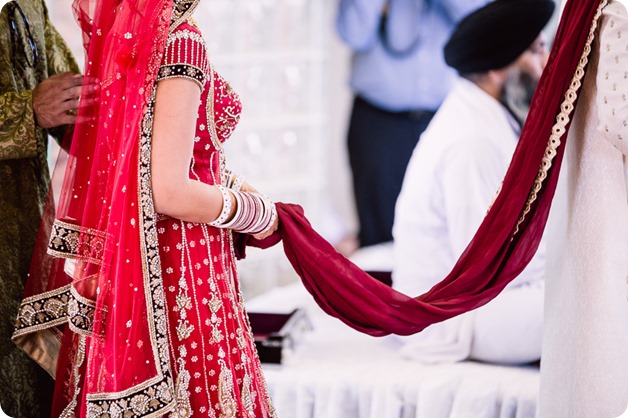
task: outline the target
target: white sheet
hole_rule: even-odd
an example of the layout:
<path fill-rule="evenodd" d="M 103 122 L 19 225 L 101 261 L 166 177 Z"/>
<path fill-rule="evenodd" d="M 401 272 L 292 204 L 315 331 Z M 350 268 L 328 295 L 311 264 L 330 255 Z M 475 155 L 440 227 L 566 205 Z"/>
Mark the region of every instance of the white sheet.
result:
<path fill-rule="evenodd" d="M 537 367 L 503 367 L 470 362 L 452 364 L 426 365 L 402 359 L 397 353 L 398 347 L 393 338 L 374 338 L 357 332 L 323 313 L 299 283 L 271 291 L 248 302 L 247 307 L 249 311 L 264 312 L 288 312 L 297 307 L 305 307 L 315 328 L 294 351 L 284 365 L 264 365 L 264 372 L 279 418 L 493 418 L 510 417 L 517 418 L 534 418 L 536 410 L 539 380 Z"/>

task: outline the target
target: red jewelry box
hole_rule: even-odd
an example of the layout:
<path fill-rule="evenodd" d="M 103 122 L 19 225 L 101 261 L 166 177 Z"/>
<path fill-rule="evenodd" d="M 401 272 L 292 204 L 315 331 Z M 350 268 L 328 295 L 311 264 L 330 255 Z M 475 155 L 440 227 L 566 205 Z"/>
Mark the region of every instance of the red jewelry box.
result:
<path fill-rule="evenodd" d="M 312 329 L 311 323 L 303 309 L 296 309 L 289 313 L 263 313 L 249 312 L 248 314 L 255 341 L 256 348 L 261 362 L 266 363 L 281 364 L 285 358 L 286 353 L 294 349 L 302 339 L 305 332 Z"/>

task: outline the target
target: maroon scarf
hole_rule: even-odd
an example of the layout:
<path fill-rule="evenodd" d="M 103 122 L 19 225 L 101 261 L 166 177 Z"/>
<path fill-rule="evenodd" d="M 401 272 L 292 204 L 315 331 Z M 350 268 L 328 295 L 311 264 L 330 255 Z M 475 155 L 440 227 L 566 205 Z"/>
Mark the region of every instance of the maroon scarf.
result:
<path fill-rule="evenodd" d="M 324 311 L 355 329 L 374 336 L 383 336 L 391 333 L 406 335 L 421 331 L 428 326 L 482 306 L 494 298 L 526 267 L 538 248 L 546 223 L 557 182 L 564 151 L 567 130 L 588 54 L 587 37 L 594 33 L 600 11 L 607 0 L 571 0 L 566 5 L 547 66 L 537 88 L 529 115 L 499 195 L 470 243 L 448 276 L 426 293 L 413 298 L 392 289 L 371 277 L 337 252 L 334 248 L 312 229 L 299 206 L 277 203 L 280 226 L 277 234 L 261 242 L 248 238 L 248 245 L 264 248 L 275 244 L 281 238 L 287 256 L 309 292 Z"/>

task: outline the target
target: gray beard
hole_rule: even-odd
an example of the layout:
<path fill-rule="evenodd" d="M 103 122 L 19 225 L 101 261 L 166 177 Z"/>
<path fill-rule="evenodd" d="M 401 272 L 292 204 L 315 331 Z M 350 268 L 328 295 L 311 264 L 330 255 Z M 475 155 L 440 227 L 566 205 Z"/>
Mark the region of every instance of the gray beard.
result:
<path fill-rule="evenodd" d="M 534 80 L 529 74 L 516 70 L 510 74 L 502 90 L 501 99 L 502 104 L 507 107 L 522 126 L 529 112 L 532 99 L 538 80 Z"/>

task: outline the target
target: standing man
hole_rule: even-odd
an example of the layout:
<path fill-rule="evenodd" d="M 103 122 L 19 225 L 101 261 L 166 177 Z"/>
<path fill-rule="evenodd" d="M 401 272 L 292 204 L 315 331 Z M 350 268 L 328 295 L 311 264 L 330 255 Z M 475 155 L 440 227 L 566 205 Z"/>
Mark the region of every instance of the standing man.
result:
<path fill-rule="evenodd" d="M 0 13 L 0 389 L 0 404 L 3 411 L 11 417 L 49 417 L 54 382 L 49 375 L 11 342 L 15 318 L 22 297 L 37 233 L 50 181 L 47 159 L 47 142 L 49 133 L 60 141 L 64 135 L 66 126 L 74 123 L 83 77 L 78 75 L 79 69 L 67 46 L 50 22 L 45 4 L 42 0 L 19 0 L 6 3 Z"/>
<path fill-rule="evenodd" d="M 405 294 L 415 296 L 426 292 L 448 274 L 475 234 L 500 186 L 514 153 L 524 116 L 548 58 L 548 52 L 541 31 L 548 22 L 555 7 L 552 0 L 496 0 L 463 18 L 444 48 L 446 61 L 460 76 L 422 137 L 411 158 L 396 207 L 394 230 L 394 253 L 393 286 Z M 418 334 L 404 338 L 403 355 L 428 362 L 472 359 L 497 363 L 520 364 L 538 360 L 541 354 L 545 261 L 543 244 L 526 269 L 492 301 L 476 310 L 432 326 Z"/>
<path fill-rule="evenodd" d="M 353 52 L 353 58 L 350 85 L 355 94 L 348 135 L 348 150 L 353 179 L 354 192 L 359 221 L 359 246 L 367 246 L 392 240 L 392 229 L 395 203 L 400 190 L 407 164 L 418 139 L 446 95 L 456 73 L 445 64 L 442 50 L 457 21 L 475 9 L 485 4 L 489 0 L 457 0 L 441 1 L 419 0 L 340 0 L 337 21 L 337 29 L 340 36 Z"/>
<path fill-rule="evenodd" d="M 610 0 L 601 12 L 588 58 L 588 64 L 571 118 L 571 128 L 561 142 L 566 144 L 557 193 L 553 200 L 548 248 L 548 275 L 538 418 L 626 417 L 628 405 L 628 100 L 628 38 L 628 0 Z M 574 7 L 591 9 L 591 2 L 579 3 Z M 583 34 L 591 23 L 588 19 L 578 30 Z M 570 14 L 564 17 L 568 26 Z"/>

